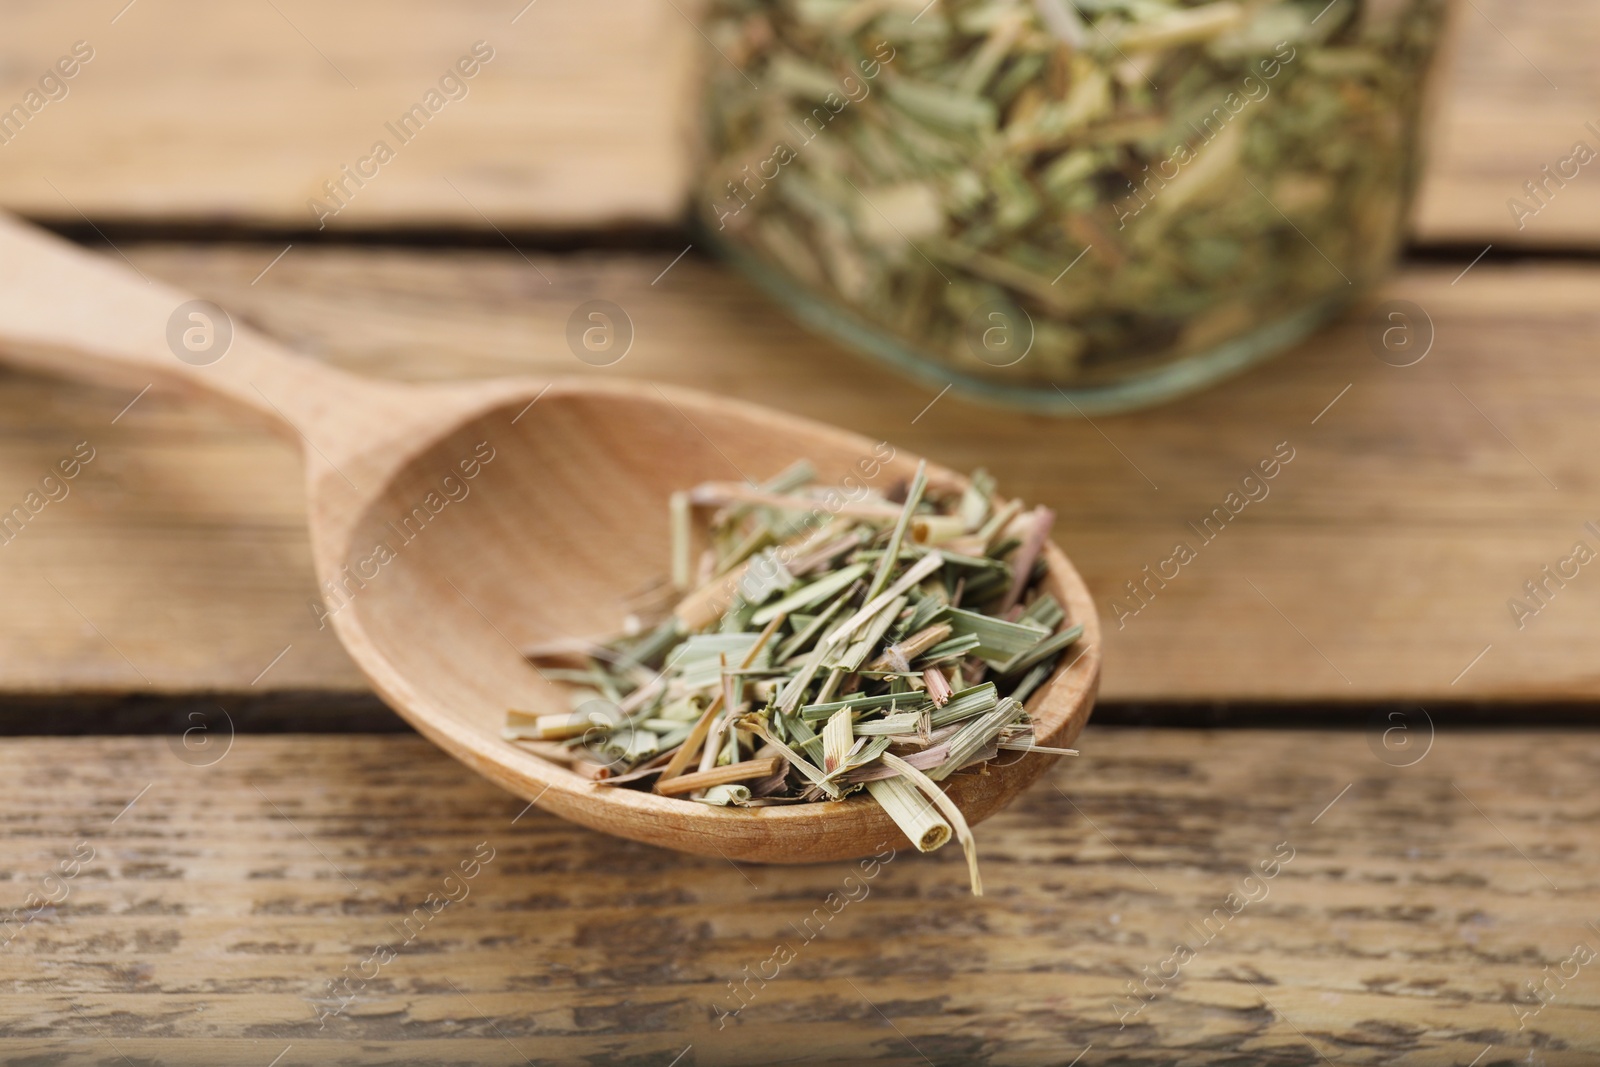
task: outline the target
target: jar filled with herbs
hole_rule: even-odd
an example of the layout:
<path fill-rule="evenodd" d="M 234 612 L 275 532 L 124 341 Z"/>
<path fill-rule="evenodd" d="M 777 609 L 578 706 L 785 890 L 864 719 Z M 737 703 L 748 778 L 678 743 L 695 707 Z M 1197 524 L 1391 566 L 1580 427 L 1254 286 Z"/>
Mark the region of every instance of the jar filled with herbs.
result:
<path fill-rule="evenodd" d="M 695 200 L 700 222 L 723 252 L 809 325 L 926 379 L 1037 410 L 1090 412 L 1138 407 L 1206 384 L 1291 345 L 1379 280 L 1396 258 L 1418 173 L 1425 80 L 1448 0 L 711 0 L 700 23 L 707 40 L 705 124 Z"/>

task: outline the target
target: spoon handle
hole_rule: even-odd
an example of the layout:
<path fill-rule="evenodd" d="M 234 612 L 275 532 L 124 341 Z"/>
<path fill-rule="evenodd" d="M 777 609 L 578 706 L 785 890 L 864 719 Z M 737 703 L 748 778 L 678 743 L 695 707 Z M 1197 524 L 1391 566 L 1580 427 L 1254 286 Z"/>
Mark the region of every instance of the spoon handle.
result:
<path fill-rule="evenodd" d="M 255 413 L 317 451 L 341 453 L 384 424 L 384 417 L 405 403 L 403 386 L 369 381 L 288 352 L 247 327 L 220 308 L 149 279 L 135 265 L 94 254 L 0 212 L 0 362 L 98 384 L 140 389 L 153 384 L 176 385 L 222 397 Z"/>

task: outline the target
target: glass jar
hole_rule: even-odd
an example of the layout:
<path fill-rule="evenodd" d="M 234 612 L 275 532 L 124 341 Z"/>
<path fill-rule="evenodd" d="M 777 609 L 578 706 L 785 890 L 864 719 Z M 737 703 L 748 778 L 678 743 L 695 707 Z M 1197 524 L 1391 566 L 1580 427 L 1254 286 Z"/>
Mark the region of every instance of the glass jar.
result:
<path fill-rule="evenodd" d="M 1207 384 L 1291 345 L 1377 282 L 1396 259 L 1418 173 L 1425 78 L 1445 16 L 1444 0 L 708 0 L 705 119 L 694 203 L 710 242 L 810 326 L 925 379 L 1031 409 L 1082 413 L 1139 407 Z"/>

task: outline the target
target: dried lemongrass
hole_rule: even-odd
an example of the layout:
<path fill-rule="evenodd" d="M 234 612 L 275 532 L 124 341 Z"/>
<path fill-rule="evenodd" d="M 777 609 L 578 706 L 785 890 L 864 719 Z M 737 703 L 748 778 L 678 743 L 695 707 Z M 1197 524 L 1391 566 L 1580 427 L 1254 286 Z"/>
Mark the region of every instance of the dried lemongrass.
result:
<path fill-rule="evenodd" d="M 1040 506 L 1034 510 L 1034 519 L 1023 543 L 1012 561 L 1013 578 L 1011 586 L 997 608 L 1000 613 L 1005 614 L 1017 603 L 1028 583 L 1034 564 L 1048 539 L 1055 517 L 1050 509 Z"/>
<path fill-rule="evenodd" d="M 975 636 L 979 640 L 972 653 L 983 659 L 1003 663 L 1032 649 L 1050 636 L 1046 629 L 1030 620 L 1012 623 L 1002 619 L 951 607 L 943 613 L 943 620 L 950 625 L 956 636 Z"/>
<path fill-rule="evenodd" d="M 799 589 L 773 604 L 759 610 L 750 617 L 753 624 L 763 624 L 779 614 L 801 611 L 825 600 L 845 590 L 853 582 L 867 573 L 869 566 L 865 563 L 858 563 L 833 572 Z"/>
<path fill-rule="evenodd" d="M 906 605 L 907 597 L 897 597 L 884 605 L 866 624 L 850 644 L 829 662 L 829 667 L 851 673 L 860 670 L 865 660 L 879 643 Z"/>
<path fill-rule="evenodd" d="M 1029 668 L 1040 662 L 1052 659 L 1081 636 L 1082 628 L 1081 624 L 1057 633 L 1018 653 L 1013 659 L 1006 662 L 998 668 L 1001 674 L 1009 675 Z"/>
<path fill-rule="evenodd" d="M 848 757 L 854 740 L 852 732 L 852 711 L 848 708 L 841 708 L 828 719 L 823 731 L 824 764 L 823 769 L 830 773 L 841 767 Z"/>
<path fill-rule="evenodd" d="M 507 712 L 507 721 L 501 735 L 508 739 L 556 741 L 579 737 L 595 726 L 588 719 L 570 714 L 553 714 L 537 715 L 512 709 Z"/>
<path fill-rule="evenodd" d="M 914 711 L 887 715 L 881 719 L 867 720 L 853 726 L 856 736 L 888 736 L 892 737 L 916 730 L 920 721 L 925 717 L 923 713 Z M 850 709 L 841 709 L 835 716 L 850 716 Z"/>
<path fill-rule="evenodd" d="M 1000 742 L 995 745 L 996 749 L 1029 753 L 1035 753 L 1058 756 L 1074 756 L 1079 755 L 1079 750 L 1067 748 L 1035 745 L 1031 741 L 1025 742 L 1020 741 L 1016 742 Z"/>
<path fill-rule="evenodd" d="M 953 541 L 969 531 L 963 518 L 958 515 L 920 517 L 912 523 L 911 532 L 913 541 L 920 545 L 939 545 Z"/>
<path fill-rule="evenodd" d="M 719 656 L 719 671 L 721 683 L 722 711 L 713 722 L 703 745 L 699 766 L 700 773 L 708 772 L 715 768 L 723 748 L 728 727 L 739 706 L 738 685 L 737 679 L 728 672 L 725 652 Z M 658 792 L 666 793 L 666 785 L 662 783 L 657 787 Z M 747 662 L 755 657 L 753 650 L 747 658 Z"/>
<path fill-rule="evenodd" d="M 737 805 L 744 805 L 752 799 L 752 791 L 748 786 L 740 784 L 719 784 L 706 789 L 703 795 L 693 798 L 697 802 L 718 806 Z"/>
<path fill-rule="evenodd" d="M 1025 712 L 1021 704 L 1008 697 L 994 708 L 965 723 L 947 742 L 948 754 L 944 762 L 929 771 L 928 776 L 935 781 L 942 780 L 966 765 L 981 751 L 995 742 L 1002 730 L 1022 717 Z"/>
<path fill-rule="evenodd" d="M 802 512 L 823 506 L 823 498 L 806 495 L 788 495 L 761 489 L 754 489 L 739 483 L 706 483 L 689 493 L 689 499 L 696 505 L 724 504 L 738 502 L 791 512 Z M 897 517 L 901 510 L 889 504 L 860 504 L 845 502 L 832 509 L 832 514 L 876 519 Z"/>
<path fill-rule="evenodd" d="M 888 540 L 881 562 L 864 598 L 869 604 L 885 589 L 895 566 L 904 537 L 927 486 L 926 460 L 919 462 L 894 528 Z"/>
<path fill-rule="evenodd" d="M 776 772 L 783 761 L 776 756 L 740 762 L 680 776 L 659 786 L 656 791 L 662 795 L 671 796 L 689 793 L 698 789 L 768 777 Z"/>
<path fill-rule="evenodd" d="M 869 599 L 866 604 L 825 638 L 824 645 L 833 646 L 851 637 L 856 630 L 875 616 L 896 597 L 929 576 L 944 563 L 942 556 L 930 553 L 921 559 L 875 599 Z"/>
<path fill-rule="evenodd" d="M 928 649 L 950 637 L 953 631 L 949 623 L 939 623 L 922 629 L 906 639 L 888 645 L 881 656 L 874 663 L 874 669 L 907 672 L 911 670 L 910 663 Z"/>
<path fill-rule="evenodd" d="M 930 6 L 862 0 L 709 0 L 700 26 L 721 54 L 708 52 L 697 209 L 716 239 L 761 268 L 754 276 L 781 293 L 804 292 L 810 319 L 879 349 L 916 353 L 954 377 L 1028 389 L 1065 407 L 1052 386 L 1096 388 L 1172 373 L 1169 365 L 1234 344 L 1260 349 L 1302 332 L 1387 270 L 1404 236 L 1403 216 L 1415 182 L 1427 62 L 1443 24 L 1445 0 L 944 0 Z M 1001 352 L 979 342 L 998 315 L 1006 330 L 1032 340 Z"/>
<path fill-rule="evenodd" d="M 672 583 L 681 592 L 688 592 L 691 582 L 692 555 L 691 536 L 691 518 L 690 503 L 687 493 L 675 492 L 669 498 L 669 512 L 672 542 Z"/>
<path fill-rule="evenodd" d="M 798 629 L 790 640 L 780 648 L 775 658 L 780 662 L 787 661 L 796 653 L 804 650 L 810 642 L 814 640 L 834 617 L 845 606 L 842 598 L 837 600 L 822 613 L 807 623 L 803 629 Z"/>
<path fill-rule="evenodd" d="M 930 714 L 931 726 L 938 727 L 960 722 L 992 711 L 999 703 L 998 689 L 992 681 L 957 692 L 944 705 Z"/>
<path fill-rule="evenodd" d="M 959 492 L 934 483 L 920 465 L 897 504 L 869 489 L 850 496 L 859 513 L 845 520 L 817 510 L 816 502 L 846 499 L 837 491 L 818 487 L 810 464 L 798 464 L 754 489 L 712 482 L 673 494 L 669 502 L 673 583 L 685 577 L 691 541 L 706 544 L 694 588 L 647 619 L 628 620 L 618 638 L 542 644 L 546 681 L 568 687 L 574 710 L 568 715 L 513 711 L 506 716 L 505 737 L 607 788 L 650 788 L 662 796 L 726 807 L 840 801 L 862 792 L 884 806 L 920 847 L 935 847 L 956 835 L 974 862 L 969 830 L 934 782 L 1008 752 L 1056 756 L 1069 750 L 1038 746 L 1022 700 L 1042 684 L 1083 631 L 1042 585 L 1049 512 L 996 501 L 992 479 L 981 475 Z M 709 522 L 697 530 L 693 520 L 710 510 Z"/>
<path fill-rule="evenodd" d="M 978 897 L 983 894 L 975 838 L 958 806 L 954 804 L 939 786 L 920 770 L 905 760 L 890 753 L 885 753 L 882 759 L 887 767 L 898 772 L 931 800 L 948 821 L 955 835 L 962 845 L 966 856 L 972 893 Z"/>
<path fill-rule="evenodd" d="M 758 728 L 758 732 L 767 743 L 771 745 L 787 758 L 790 764 L 806 778 L 823 791 L 836 799 L 842 799 L 842 794 L 828 779 L 826 774 L 764 729 Z"/>
<path fill-rule="evenodd" d="M 916 786 L 905 777 L 886 777 L 867 782 L 866 787 L 869 793 L 919 851 L 928 852 L 942 847 L 953 836 L 950 824 L 944 819 Z"/>
<path fill-rule="evenodd" d="M 595 746 L 596 753 L 605 763 L 631 765 L 657 755 L 662 747 L 661 738 L 654 733 L 644 729 L 613 732 Z"/>

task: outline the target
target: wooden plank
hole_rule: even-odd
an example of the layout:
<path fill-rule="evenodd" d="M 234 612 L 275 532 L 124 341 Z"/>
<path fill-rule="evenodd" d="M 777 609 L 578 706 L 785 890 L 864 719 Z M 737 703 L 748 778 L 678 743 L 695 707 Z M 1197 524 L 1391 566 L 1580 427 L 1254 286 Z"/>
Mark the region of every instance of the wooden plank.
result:
<path fill-rule="evenodd" d="M 987 896 L 968 897 L 959 851 L 884 854 L 870 878 L 853 863 L 777 869 L 678 855 L 576 829 L 523 806 L 414 737 L 239 738 L 210 767 L 184 765 L 160 738 L 21 739 L 0 748 L 0 862 L 7 910 L 43 891 L 59 899 L 0 951 L 0 1040 L 8 1056 L 215 1062 L 354 1062 L 541 1063 L 643 1062 L 713 1064 L 763 1063 L 774 1046 L 820 1062 L 1050 1064 L 1111 1062 L 1417 1064 L 1589 1063 L 1600 1053 L 1600 988 L 1581 967 L 1519 1028 L 1518 1005 L 1581 944 L 1600 946 L 1591 904 L 1600 879 L 1588 809 L 1600 752 L 1594 733 L 1441 734 L 1417 763 L 1376 759 L 1377 732 L 1090 731 L 1083 752 L 978 831 Z M 1157 974 L 1141 1002 L 1127 986 Z M 74 877 L 45 880 L 78 857 Z M 431 912 L 428 894 L 456 899 Z"/>
<path fill-rule="evenodd" d="M 1419 197 L 1413 232 L 1420 241 L 1584 249 L 1600 242 L 1600 181 L 1592 166 L 1570 166 L 1578 177 L 1550 183 L 1536 200 L 1525 191 L 1525 182 L 1545 182 L 1542 166 L 1555 171 L 1579 141 L 1600 152 L 1600 136 L 1588 124 L 1600 125 L 1600 114 L 1591 106 L 1600 88 L 1600 73 L 1590 59 L 1600 47 L 1600 12 L 1584 0 L 1560 0 L 1528 6 L 1511 0 L 1476 0 L 1458 7 L 1455 52 L 1432 132 L 1432 158 Z M 1510 209 L 1513 198 L 1539 211 L 1532 216 Z"/>
<path fill-rule="evenodd" d="M 79 223 L 83 217 L 214 222 L 315 229 L 318 219 L 307 203 L 384 140 L 396 155 L 351 196 L 331 227 L 538 225 L 557 228 L 669 220 L 676 215 L 686 182 L 680 124 L 693 33 L 681 15 L 659 0 L 626 0 L 604 6 L 480 0 L 442 5 L 413 0 L 325 5 L 298 0 L 240 7 L 193 1 L 129 5 L 73 0 L 9 5 L 6 40 L 0 43 L 0 98 L 9 108 L 77 41 L 87 41 L 94 56 L 68 84 L 69 95 L 42 108 L 1 152 L 0 205 L 25 214 Z M 425 124 L 407 141 L 387 130 L 481 40 L 494 54 Z"/>
<path fill-rule="evenodd" d="M 1415 301 L 1431 314 L 1437 341 L 1421 364 L 1397 369 L 1375 359 L 1360 315 L 1249 376 L 1156 412 L 1086 422 L 994 412 L 912 384 L 803 333 L 729 273 L 690 254 L 656 281 L 675 253 L 548 256 L 295 249 L 252 284 L 281 248 L 125 247 L 148 274 L 191 287 L 301 349 L 366 373 L 412 379 L 519 374 L 626 374 L 710 389 L 833 422 L 966 470 L 986 464 L 1008 489 L 1056 510 L 1059 540 L 1089 580 L 1108 626 L 1104 696 L 1118 700 L 1591 699 L 1600 693 L 1593 657 L 1600 584 L 1584 567 L 1519 628 L 1508 602 L 1566 557 L 1596 521 L 1594 324 L 1592 267 L 1410 269 L 1386 295 Z M 52 504 L 0 552 L 0 599 L 27 609 L 0 614 L 0 692 L 250 692 L 364 687 L 328 630 L 317 630 L 296 457 L 273 438 L 155 391 L 119 415 L 134 396 L 12 375 L 0 380 L 0 502 L 15 503 L 80 440 L 99 450 L 65 500 Z M 596 369 L 576 360 L 563 341 L 567 316 L 592 296 L 617 301 L 635 321 L 635 348 L 620 365 Z M 1296 456 L 1209 545 L 1193 529 L 1284 441 Z M 1180 539 L 1198 553 L 1134 615 L 1126 585 L 1169 557 Z"/>
<path fill-rule="evenodd" d="M 521 0 L 483 0 L 449 5 L 361 0 L 329 8 L 298 0 L 241 8 L 194 1 L 136 5 L 111 22 L 121 3 L 71 2 L 12 4 L 0 56 L 0 102 L 17 101 L 76 40 L 96 50 L 62 101 L 47 105 L 4 151 L 0 205 L 37 217 L 78 224 L 81 215 L 128 220 L 223 222 L 302 228 L 315 222 L 306 202 L 385 135 L 383 127 L 420 98 L 474 41 L 485 40 L 496 52 L 462 100 L 452 102 L 356 195 L 332 227 L 431 226 L 531 228 L 674 222 L 687 194 L 689 167 L 683 134 L 693 120 L 691 63 L 714 58 L 677 9 L 661 0 L 632 0 L 602 6 L 550 4 L 524 9 Z M 1600 78 L 1589 58 L 1600 46 L 1600 17 L 1585 0 L 1523 5 L 1513 0 L 1480 0 L 1459 10 L 1459 53 L 1437 117 L 1435 158 L 1421 200 L 1416 233 L 1424 241 L 1591 245 L 1600 239 L 1600 183 L 1586 170 L 1520 231 L 1505 205 L 1546 163 L 1554 166 L 1580 137 L 1600 149 L 1600 139 L 1584 130 Z"/>

